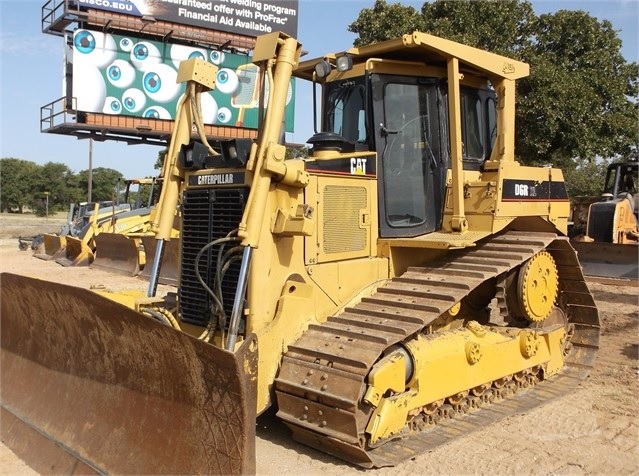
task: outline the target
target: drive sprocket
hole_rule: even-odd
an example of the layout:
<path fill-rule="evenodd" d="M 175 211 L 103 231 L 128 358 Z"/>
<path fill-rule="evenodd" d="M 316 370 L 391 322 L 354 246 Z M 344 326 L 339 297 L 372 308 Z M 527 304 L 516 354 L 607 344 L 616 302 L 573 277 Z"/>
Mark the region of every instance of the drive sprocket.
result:
<path fill-rule="evenodd" d="M 557 268 L 553 258 L 547 251 L 542 250 L 529 259 L 522 267 L 518 275 L 517 297 L 518 305 L 520 311 L 526 319 L 532 322 L 540 322 L 547 318 L 553 308 L 558 292 L 558 284 L 559 280 Z"/>

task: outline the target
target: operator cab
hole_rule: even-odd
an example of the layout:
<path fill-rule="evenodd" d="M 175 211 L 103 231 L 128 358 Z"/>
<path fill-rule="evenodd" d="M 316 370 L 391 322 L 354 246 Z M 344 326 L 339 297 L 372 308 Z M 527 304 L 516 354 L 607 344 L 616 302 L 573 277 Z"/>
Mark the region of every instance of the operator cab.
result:
<path fill-rule="evenodd" d="M 630 201 L 634 214 L 638 216 L 639 210 L 639 191 L 637 187 L 639 162 L 635 159 L 624 163 L 613 163 L 608 166 L 602 198 L 605 200 L 622 199 L 627 199 Z"/>
<path fill-rule="evenodd" d="M 321 151 L 334 150 L 343 153 L 369 151 L 377 153 L 380 237 L 414 237 L 442 229 L 447 172 L 451 167 L 448 86 L 445 58 L 416 51 L 414 56 L 398 62 L 392 52 L 375 52 L 373 44 L 370 56 L 345 53 L 332 62 L 327 59 L 316 63 L 313 76 L 315 96 L 317 82 L 322 85 L 320 130 L 307 142 L 312 145 L 311 156 Z M 495 92 L 486 77 L 478 71 L 464 71 L 467 78 L 460 83 L 461 135 L 463 169 L 479 171 L 490 156 L 496 139 L 497 121 Z"/>

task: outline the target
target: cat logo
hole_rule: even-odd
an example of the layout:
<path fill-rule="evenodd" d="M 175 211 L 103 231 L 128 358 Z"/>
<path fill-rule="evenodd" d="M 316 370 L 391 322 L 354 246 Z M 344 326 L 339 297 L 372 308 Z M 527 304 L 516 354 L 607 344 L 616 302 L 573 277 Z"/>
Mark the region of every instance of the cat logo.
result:
<path fill-rule="evenodd" d="M 350 158 L 350 173 L 353 175 L 366 175 L 366 165 L 367 159 L 363 158 Z"/>

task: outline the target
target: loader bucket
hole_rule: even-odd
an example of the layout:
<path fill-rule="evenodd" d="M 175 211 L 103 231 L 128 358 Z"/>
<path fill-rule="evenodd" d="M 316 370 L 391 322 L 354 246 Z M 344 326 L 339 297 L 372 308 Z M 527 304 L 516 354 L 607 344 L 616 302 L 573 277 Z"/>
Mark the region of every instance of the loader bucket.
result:
<path fill-rule="evenodd" d="M 64 256 L 66 245 L 67 237 L 53 234 L 43 234 L 44 246 L 44 250 L 35 251 L 34 256 L 40 259 L 47 260 L 57 259 Z"/>
<path fill-rule="evenodd" d="M 67 237 L 66 244 L 65 254 L 54 261 L 59 264 L 66 267 L 69 266 L 88 266 L 94 261 L 94 254 L 92 249 L 84 243 L 82 239 L 75 237 Z"/>
<path fill-rule="evenodd" d="M 246 474 L 255 472 L 255 438 L 257 346 L 254 335 L 250 336 L 235 353 L 227 352 L 160 323 L 113 301 L 87 290 L 7 273 L 1 273 L 1 409 L 0 432 L 4 443 L 41 474 L 107 473 L 124 474 Z"/>
<path fill-rule="evenodd" d="M 95 258 L 90 265 L 91 268 L 96 268 L 119 274 L 129 276 L 137 276 L 140 271 L 139 246 L 139 239 L 126 237 L 125 235 L 112 233 L 100 233 L 94 237 L 96 247 Z"/>
<path fill-rule="evenodd" d="M 635 244 L 623 244 L 599 242 L 583 242 L 573 241 L 571 244 L 578 254 L 579 261 L 583 268 L 584 275 L 588 277 L 624 279 L 636 281 L 639 277 L 639 247 Z"/>
<path fill-rule="evenodd" d="M 177 286 L 179 277 L 179 262 L 180 240 L 176 238 L 166 242 L 164 245 L 164 252 L 158 282 L 162 284 Z M 138 277 L 146 280 L 150 280 L 151 263 L 153 263 L 157 246 L 157 241 L 154 236 L 143 236 L 142 240 L 145 252 L 146 265 Z"/>

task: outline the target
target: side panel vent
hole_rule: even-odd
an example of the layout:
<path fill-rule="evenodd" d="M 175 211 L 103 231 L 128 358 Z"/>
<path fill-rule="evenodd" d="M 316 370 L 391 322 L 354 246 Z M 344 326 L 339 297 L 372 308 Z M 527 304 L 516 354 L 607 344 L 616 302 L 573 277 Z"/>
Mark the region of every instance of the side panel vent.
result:
<path fill-rule="evenodd" d="M 323 190 L 324 205 L 323 210 L 323 253 L 349 253 L 363 251 L 367 251 L 368 245 L 368 230 L 363 223 L 363 217 L 368 208 L 368 193 L 365 187 L 331 185 L 326 185 Z"/>

